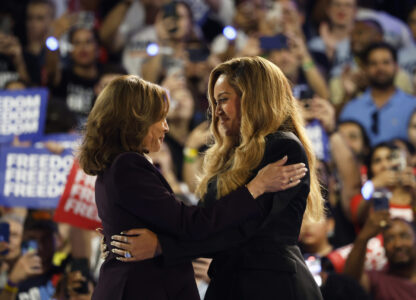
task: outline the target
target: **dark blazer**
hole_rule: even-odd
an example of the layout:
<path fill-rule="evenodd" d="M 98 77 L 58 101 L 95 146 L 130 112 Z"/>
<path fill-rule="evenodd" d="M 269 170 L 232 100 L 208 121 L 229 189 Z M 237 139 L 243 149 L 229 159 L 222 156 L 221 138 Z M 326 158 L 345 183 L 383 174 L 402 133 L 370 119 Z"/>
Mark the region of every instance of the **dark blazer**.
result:
<path fill-rule="evenodd" d="M 298 247 L 297 242 L 309 192 L 310 179 L 308 173 L 296 187 L 281 192 L 264 194 L 258 200 L 267 214 L 266 218 L 255 218 L 247 221 L 236 229 L 229 229 L 203 241 L 179 241 L 168 236 L 159 235 L 165 261 L 172 264 L 186 258 L 204 256 L 213 258 L 209 271 L 211 282 L 208 288 L 205 299 L 210 300 L 232 300 L 257 299 L 268 300 L 283 299 L 287 300 L 294 299 L 311 300 L 322 299 L 319 289 L 305 264 Z M 277 132 L 266 137 L 266 147 L 264 157 L 258 168 L 253 171 L 253 175 L 261 168 L 267 164 L 288 155 L 288 164 L 303 162 L 308 165 L 307 157 L 301 143 L 293 133 L 283 132 Z M 205 205 L 210 206 L 220 201 L 215 201 L 216 187 L 215 181 L 208 185 Z"/>
<path fill-rule="evenodd" d="M 261 208 L 244 186 L 226 197 L 216 205 L 205 208 L 192 206 L 188 207 L 176 200 L 170 187 L 158 170 L 143 156 L 134 152 L 129 152 L 118 155 L 111 166 L 97 177 L 95 189 L 98 214 L 102 221 L 105 239 L 110 250 L 111 236 L 132 228 L 148 228 L 159 234 L 167 234 L 178 240 L 208 238 L 214 234 L 225 229 L 235 227 L 246 219 L 262 215 Z M 200 299 L 195 284 L 193 269 L 189 258 L 173 265 L 164 264 L 161 257 L 133 263 L 124 263 L 115 259 L 115 254 L 111 253 L 102 265 L 98 282 L 93 295 L 93 300 L 160 299 Z"/>

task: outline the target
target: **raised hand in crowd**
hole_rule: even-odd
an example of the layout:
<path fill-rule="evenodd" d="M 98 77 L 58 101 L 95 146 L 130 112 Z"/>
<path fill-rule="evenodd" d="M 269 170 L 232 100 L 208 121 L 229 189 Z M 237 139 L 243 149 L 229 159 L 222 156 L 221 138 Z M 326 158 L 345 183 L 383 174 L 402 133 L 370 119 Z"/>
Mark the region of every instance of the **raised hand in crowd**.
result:
<path fill-rule="evenodd" d="M 320 26 L 319 27 L 319 34 L 323 41 L 325 45 L 326 49 L 326 54 L 329 60 L 332 60 L 334 56 L 338 40 L 335 35 L 331 32 L 329 24 L 326 22 L 321 22 Z"/>
<path fill-rule="evenodd" d="M 16 36 L 5 34 L 0 31 L 0 54 L 2 54 L 9 57 L 13 63 L 21 79 L 28 82 L 30 79 L 26 66 L 26 64 L 24 60 L 22 48 L 21 44 L 19 40 Z"/>
<path fill-rule="evenodd" d="M 318 97 L 314 97 L 310 103 L 309 109 L 312 114 L 313 114 L 314 118 L 319 120 L 327 133 L 330 133 L 334 131 L 336 126 L 335 108 L 333 106 L 328 100 Z"/>
<path fill-rule="evenodd" d="M 306 121 L 314 120 L 319 120 L 321 124 L 327 133 L 332 133 L 335 129 L 336 124 L 335 111 L 334 107 L 328 100 L 315 96 L 315 98 L 309 99 L 300 100 L 301 104 L 303 107 L 302 113 Z"/>
<path fill-rule="evenodd" d="M 76 13 L 67 13 L 69 12 L 65 13 L 54 21 L 51 27 L 51 33 L 54 37 L 59 38 L 70 30 L 71 27 L 75 25 L 78 19 L 78 14 Z"/>
<path fill-rule="evenodd" d="M 323 98 L 328 99 L 329 97 L 329 89 L 325 79 L 316 65 L 306 45 L 304 37 L 302 33 L 291 33 L 287 34 L 289 49 L 297 58 L 309 85 L 315 94 Z"/>
<path fill-rule="evenodd" d="M 364 271 L 364 263 L 367 246 L 368 241 L 380 233 L 389 225 L 389 212 L 386 210 L 379 210 L 381 211 L 376 211 L 370 214 L 368 218 L 356 239 L 353 248 L 350 253 L 345 264 L 344 273 L 349 275 L 354 278 L 361 283 L 364 287 L 368 286 L 368 279 Z"/>
<path fill-rule="evenodd" d="M 397 175 L 397 171 L 390 169 L 385 169 L 387 170 L 380 171 L 380 173 L 374 176 L 371 180 L 373 183 L 375 189 L 377 189 L 396 186 L 399 182 L 399 179 Z"/>
<path fill-rule="evenodd" d="M 17 284 L 22 281 L 33 275 L 38 275 L 43 273 L 42 266 L 42 261 L 40 256 L 34 251 L 29 251 L 24 254 L 19 258 L 11 271 L 8 279 L 13 283 Z"/>
<path fill-rule="evenodd" d="M 396 173 L 398 178 L 398 184 L 403 187 L 411 189 L 415 191 L 416 187 L 416 179 L 413 170 L 414 169 L 410 166 L 408 166 L 403 169 L 404 170 L 399 171 Z"/>

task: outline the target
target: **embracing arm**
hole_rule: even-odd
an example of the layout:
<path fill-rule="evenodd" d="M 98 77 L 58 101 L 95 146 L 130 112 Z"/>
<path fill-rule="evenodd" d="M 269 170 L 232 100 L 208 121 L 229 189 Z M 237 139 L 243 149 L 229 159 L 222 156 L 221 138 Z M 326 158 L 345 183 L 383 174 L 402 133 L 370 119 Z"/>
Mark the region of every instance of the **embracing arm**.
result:
<path fill-rule="evenodd" d="M 272 164 L 265 171 L 261 172 L 245 187 L 241 187 L 223 198 L 210 207 L 205 207 L 186 206 L 175 198 L 154 168 L 144 157 L 133 153 L 124 155 L 117 162 L 115 166 L 114 177 L 117 193 L 118 205 L 132 213 L 154 230 L 174 236 L 175 238 L 196 240 L 205 238 L 215 233 L 238 224 L 247 219 L 262 215 L 261 208 L 253 198 L 272 188 L 278 190 L 279 186 L 274 187 L 272 183 L 279 181 L 273 179 L 275 171 L 283 162 Z"/>
<path fill-rule="evenodd" d="M 229 249 L 242 243 L 247 240 L 255 234 L 263 223 L 269 219 L 275 217 L 285 209 L 294 198 L 309 190 L 309 176 L 305 176 L 301 180 L 299 184 L 291 188 L 274 193 L 271 205 L 266 205 L 266 194 L 258 198 L 259 204 L 263 206 L 263 210 L 266 211 L 267 219 L 258 217 L 246 221 L 237 228 L 233 228 L 223 231 L 208 239 L 200 241 L 180 241 L 170 236 L 164 235 L 158 235 L 163 257 L 166 264 L 175 264 L 182 261 L 198 257 L 211 257 L 215 253 Z M 270 154 L 266 152 L 264 164 L 279 158 L 285 153 L 290 153 L 288 163 L 292 164 L 301 162 L 307 165 L 307 160 L 302 147 L 296 141 L 288 140 L 278 141 L 272 145 Z"/>

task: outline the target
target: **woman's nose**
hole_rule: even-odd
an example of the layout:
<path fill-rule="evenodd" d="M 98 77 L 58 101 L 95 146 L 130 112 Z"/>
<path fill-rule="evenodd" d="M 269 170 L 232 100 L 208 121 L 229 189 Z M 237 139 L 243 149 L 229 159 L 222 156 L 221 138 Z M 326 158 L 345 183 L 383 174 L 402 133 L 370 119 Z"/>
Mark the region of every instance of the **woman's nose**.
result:
<path fill-rule="evenodd" d="M 218 116 L 222 113 L 222 109 L 220 105 L 217 105 L 215 108 L 215 115 Z"/>
<path fill-rule="evenodd" d="M 169 126 L 166 119 L 165 120 L 163 124 L 164 130 L 166 133 L 169 131 Z"/>

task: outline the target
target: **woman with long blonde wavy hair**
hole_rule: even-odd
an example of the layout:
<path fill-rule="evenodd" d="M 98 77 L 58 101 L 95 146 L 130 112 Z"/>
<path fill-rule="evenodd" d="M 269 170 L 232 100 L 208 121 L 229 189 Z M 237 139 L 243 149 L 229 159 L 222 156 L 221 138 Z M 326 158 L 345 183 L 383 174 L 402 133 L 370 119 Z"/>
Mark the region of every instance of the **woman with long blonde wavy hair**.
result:
<path fill-rule="evenodd" d="M 315 159 L 305 132 L 299 111 L 288 81 L 279 68 L 262 57 L 245 57 L 230 60 L 219 65 L 211 72 L 208 90 L 210 109 L 212 115 L 211 128 L 214 138 L 214 143 L 205 154 L 203 172 L 197 193 L 204 201 L 205 207 L 210 207 L 222 197 L 247 184 L 262 167 L 271 162 L 281 159 L 286 159 L 288 164 L 303 163 L 308 167 L 309 171 L 296 186 L 286 190 L 262 195 L 259 199 L 266 217 L 248 220 L 237 228 L 220 232 L 211 238 L 200 241 L 180 240 L 162 235 L 157 236 L 166 261 L 174 261 L 182 258 L 213 257 L 208 274 L 211 279 L 205 298 L 209 300 L 234 299 L 322 299 L 319 289 L 305 264 L 297 244 L 299 232 L 303 218 L 319 220 L 323 217 L 324 209 L 319 185 L 315 171 Z M 128 249 L 145 249 L 143 237 L 129 240 Z M 289 182 L 294 182 L 295 178 L 289 178 Z"/>

